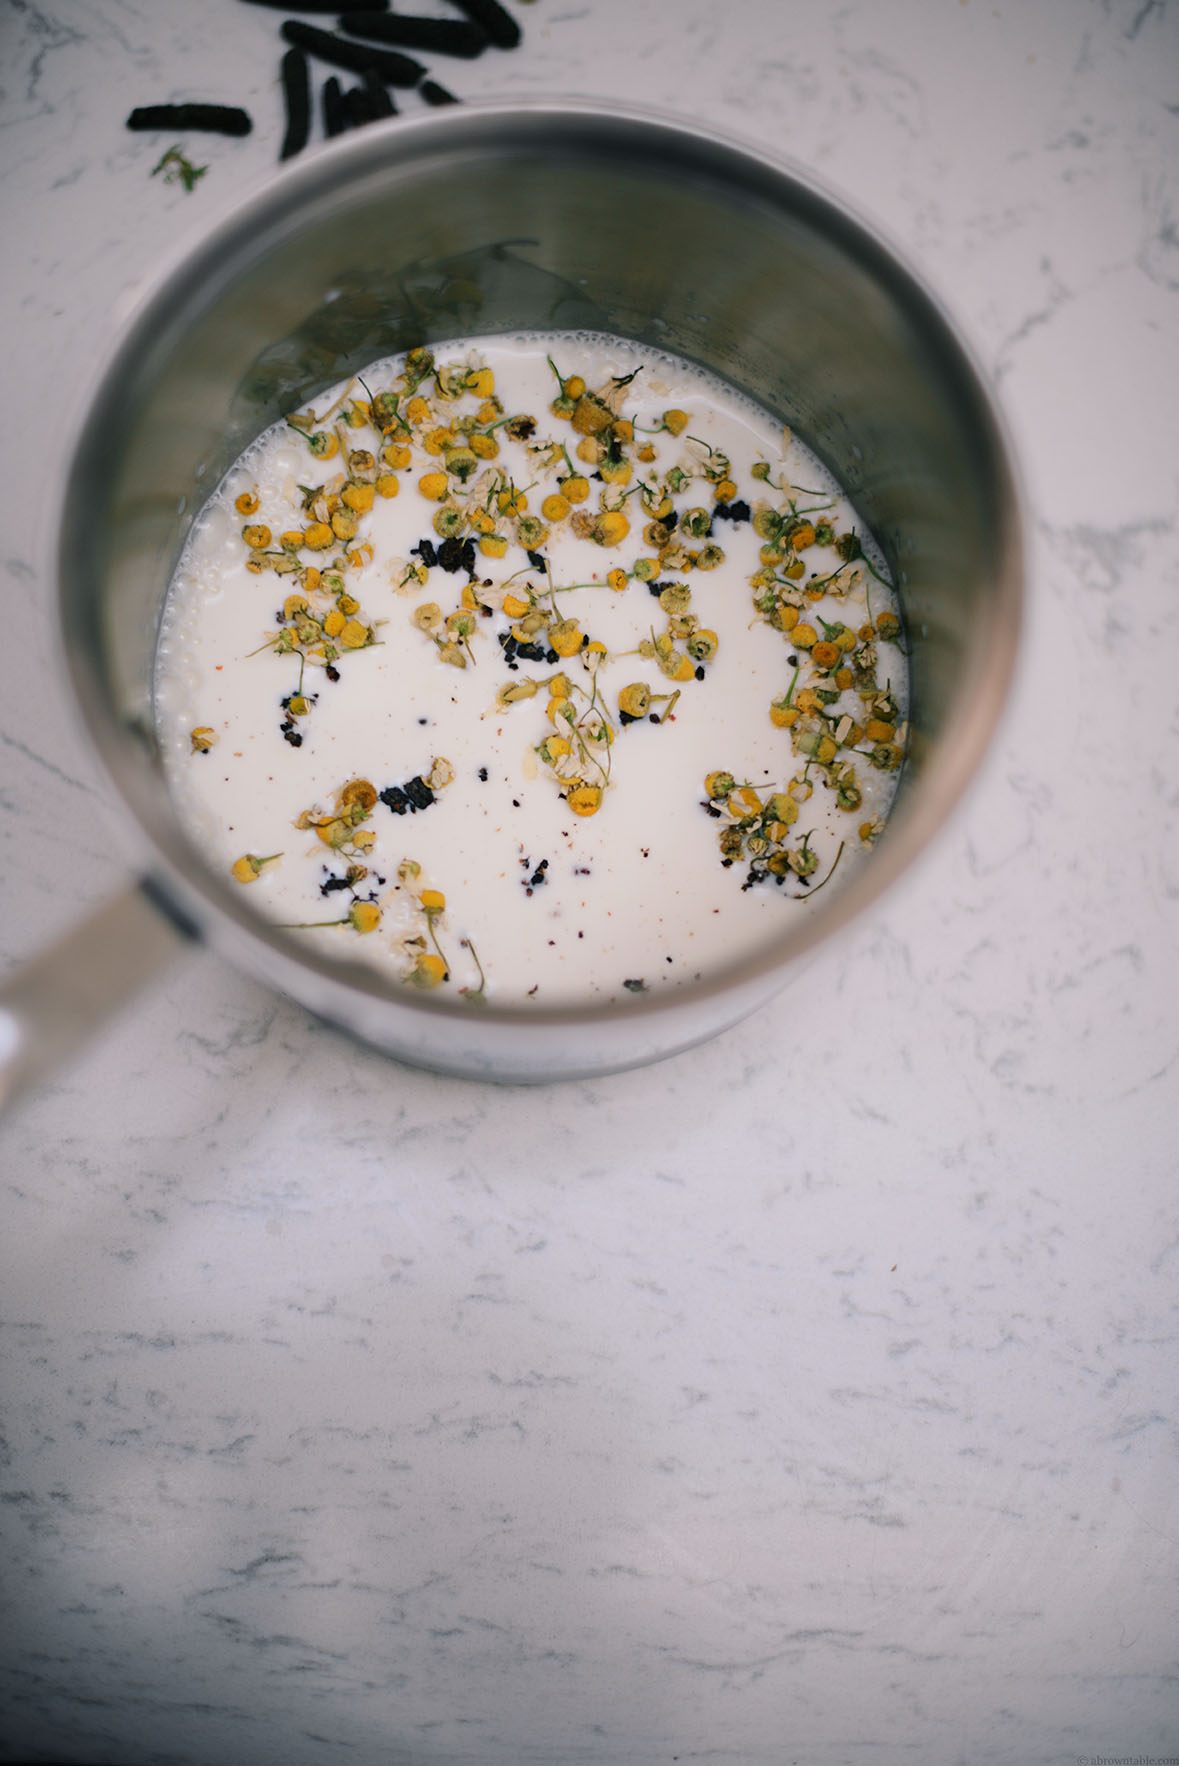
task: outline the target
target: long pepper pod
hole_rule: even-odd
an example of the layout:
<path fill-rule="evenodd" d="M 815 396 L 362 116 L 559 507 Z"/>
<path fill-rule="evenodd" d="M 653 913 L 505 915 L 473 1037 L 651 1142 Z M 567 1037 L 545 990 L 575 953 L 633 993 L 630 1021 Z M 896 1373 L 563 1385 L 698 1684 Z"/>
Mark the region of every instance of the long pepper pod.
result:
<path fill-rule="evenodd" d="M 410 88 L 418 84 L 426 70 L 421 64 L 393 49 L 384 49 L 342 37 L 295 19 L 286 19 L 281 28 L 283 37 L 289 43 L 330 64 L 362 74 L 370 68 L 389 85 Z"/>
<path fill-rule="evenodd" d="M 324 83 L 321 100 L 325 134 L 328 138 L 332 138 L 346 131 L 349 125 L 340 82 L 336 76 L 330 76 Z"/>
<path fill-rule="evenodd" d="M 334 14 L 340 12 L 339 0 L 247 0 L 250 3 L 288 12 L 320 14 Z M 350 10 L 380 12 L 388 9 L 389 0 L 349 0 Z"/>
<path fill-rule="evenodd" d="M 469 19 L 481 29 L 497 47 L 508 49 L 516 47 L 521 39 L 521 29 L 516 21 L 497 0 L 452 0 Z"/>
<path fill-rule="evenodd" d="M 308 143 L 310 126 L 310 80 L 308 57 L 302 49 L 292 47 L 285 52 L 281 65 L 281 76 L 286 114 L 286 130 L 280 153 L 280 159 L 285 160 L 298 154 Z"/>
<path fill-rule="evenodd" d="M 213 132 L 238 137 L 248 135 L 252 128 L 252 120 L 244 109 L 209 103 L 193 102 L 138 107 L 131 112 L 126 121 L 127 128 L 138 131 L 163 130 L 191 130 Z"/>
<path fill-rule="evenodd" d="M 490 39 L 486 32 L 472 22 L 384 13 L 350 12 L 341 15 L 338 21 L 340 28 L 351 35 L 405 49 L 418 50 L 469 59 L 479 56 L 488 46 Z"/>

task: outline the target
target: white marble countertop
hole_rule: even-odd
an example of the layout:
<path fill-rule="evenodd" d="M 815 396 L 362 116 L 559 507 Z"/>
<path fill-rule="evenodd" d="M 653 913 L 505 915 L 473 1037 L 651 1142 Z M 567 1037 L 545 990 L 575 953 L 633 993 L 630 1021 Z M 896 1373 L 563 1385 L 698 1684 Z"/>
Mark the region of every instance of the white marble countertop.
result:
<path fill-rule="evenodd" d="M 887 228 L 946 301 L 999 389 L 1025 469 L 1034 565 L 1024 662 L 1002 738 L 960 817 L 909 881 L 781 1000 L 713 1043 L 649 1071 L 542 1091 L 496 1090 L 404 1071 L 356 1048 L 212 958 L 194 958 L 0 1128 L 3 1387 L 0 1759 L 37 1761 L 472 1766 L 1053 1762 L 1179 1756 L 1176 1460 L 1179 793 L 1176 783 L 1179 13 L 1164 0 L 730 0 L 537 0 L 517 53 L 434 70 L 460 95 L 611 95 L 715 123 L 813 167 Z M 128 871 L 120 818 L 66 708 L 53 661 L 43 510 L 62 416 L 88 379 L 130 289 L 276 167 L 278 14 L 226 0 L 9 0 L 2 22 L 5 686 L 0 702 L 1 953 L 9 967 L 116 889 Z M 190 195 L 149 176 L 161 144 L 122 128 L 133 104 L 198 95 L 248 107 L 254 135 L 198 144 L 209 171 Z"/>

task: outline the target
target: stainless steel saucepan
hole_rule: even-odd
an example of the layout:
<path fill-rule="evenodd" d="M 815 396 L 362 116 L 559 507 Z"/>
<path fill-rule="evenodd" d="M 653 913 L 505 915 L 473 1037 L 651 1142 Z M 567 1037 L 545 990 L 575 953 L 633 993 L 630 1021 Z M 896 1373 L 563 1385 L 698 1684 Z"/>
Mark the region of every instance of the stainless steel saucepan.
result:
<path fill-rule="evenodd" d="M 876 901 L 935 835 L 975 771 L 1002 709 L 1016 648 L 1023 592 L 1017 490 L 1001 421 L 944 311 L 880 236 L 802 173 L 709 133 L 617 109 L 541 102 L 473 108 L 372 127 L 306 156 L 222 223 L 146 297 L 113 354 L 85 416 L 65 481 L 57 527 L 60 624 L 68 681 L 88 735 L 127 809 L 129 844 L 150 855 L 146 874 L 67 941 L 18 974 L 0 994 L 0 1097 L 35 1078 L 188 940 L 196 937 L 294 999 L 401 1061 L 488 1081 L 539 1081 L 593 1075 L 657 1059 L 730 1026 L 793 978 L 820 941 Z M 618 334 L 701 363 L 782 417 L 828 464 L 882 544 L 901 590 L 911 656 L 911 749 L 892 818 L 870 861 L 848 885 L 784 924 L 758 957 L 683 989 L 586 1010 L 474 1009 L 388 986 L 369 968 L 309 952 L 251 910 L 248 894 L 209 867 L 177 819 L 165 788 L 152 722 L 151 672 L 162 601 L 191 522 L 222 474 L 259 430 L 357 368 L 413 344 L 524 329 L 588 329 Z"/>

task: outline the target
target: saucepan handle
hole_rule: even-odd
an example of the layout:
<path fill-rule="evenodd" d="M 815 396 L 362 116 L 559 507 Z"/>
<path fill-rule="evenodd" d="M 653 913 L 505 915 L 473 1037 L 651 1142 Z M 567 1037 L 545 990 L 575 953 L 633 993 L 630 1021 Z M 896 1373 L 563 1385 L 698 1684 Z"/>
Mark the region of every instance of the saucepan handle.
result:
<path fill-rule="evenodd" d="M 64 1059 L 154 978 L 192 939 L 193 929 L 184 925 L 158 896 L 149 878 L 129 887 L 24 966 L 0 986 L 0 1109 L 57 1069 Z"/>

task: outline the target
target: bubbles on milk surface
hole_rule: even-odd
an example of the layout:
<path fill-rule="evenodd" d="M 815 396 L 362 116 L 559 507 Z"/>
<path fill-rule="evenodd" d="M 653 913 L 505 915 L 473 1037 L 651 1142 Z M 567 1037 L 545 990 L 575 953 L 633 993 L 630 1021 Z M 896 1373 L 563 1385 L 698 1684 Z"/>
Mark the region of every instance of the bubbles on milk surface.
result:
<path fill-rule="evenodd" d="M 749 957 L 863 863 L 886 818 L 905 750 L 907 679 L 896 603 L 881 556 L 825 469 L 754 402 L 689 364 L 617 338 L 567 333 L 456 341 L 373 364 L 259 437 L 232 468 L 195 524 L 169 593 L 156 664 L 156 720 L 171 792 L 198 849 L 260 911 L 321 951 L 371 960 L 390 980 L 463 1003 L 555 1007 L 655 995 Z"/>

